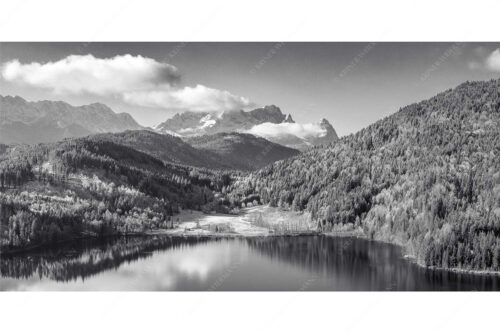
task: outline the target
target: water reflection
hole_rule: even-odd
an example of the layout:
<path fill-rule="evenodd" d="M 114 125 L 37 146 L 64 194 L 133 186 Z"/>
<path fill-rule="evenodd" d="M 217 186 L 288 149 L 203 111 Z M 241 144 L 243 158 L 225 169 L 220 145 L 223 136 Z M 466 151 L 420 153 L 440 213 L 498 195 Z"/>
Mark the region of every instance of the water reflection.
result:
<path fill-rule="evenodd" d="M 62 247 L 20 255 L 2 255 L 0 263 L 0 290 L 292 290 L 380 290 L 499 290 L 500 278 L 496 276 L 461 274 L 421 268 L 402 258 L 400 250 L 396 246 L 352 238 L 337 238 L 318 236 L 235 239 L 181 238 L 157 235 L 146 237 L 122 237 L 100 241 L 79 241 Z"/>
<path fill-rule="evenodd" d="M 90 277 L 104 271 L 118 268 L 121 264 L 135 261 L 139 259 L 151 257 L 156 251 L 189 246 L 206 242 L 206 238 L 179 238 L 160 236 L 152 236 L 148 237 L 119 237 L 102 240 L 80 240 L 55 248 L 48 248 L 41 251 L 24 254 L 1 255 L 0 272 L 3 277 L 13 277 L 17 279 L 28 278 L 37 275 L 40 279 L 47 278 L 57 281 L 63 282 Z"/>
<path fill-rule="evenodd" d="M 274 261 L 287 262 L 320 277 L 313 289 L 317 290 L 376 291 L 463 291 L 468 290 L 487 291 L 500 290 L 500 276 L 491 275 L 465 274 L 441 270 L 435 270 L 423 268 L 403 258 L 401 250 L 394 245 L 354 238 L 338 238 L 318 236 L 311 237 L 299 237 L 292 240 L 286 237 L 282 237 L 263 239 L 249 239 L 248 242 L 251 247 L 266 255 Z"/>

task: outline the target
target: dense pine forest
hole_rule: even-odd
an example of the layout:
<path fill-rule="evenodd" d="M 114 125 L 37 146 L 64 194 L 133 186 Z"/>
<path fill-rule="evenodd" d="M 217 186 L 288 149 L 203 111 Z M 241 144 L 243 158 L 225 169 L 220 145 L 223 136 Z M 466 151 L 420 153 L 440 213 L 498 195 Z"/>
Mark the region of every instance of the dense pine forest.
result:
<path fill-rule="evenodd" d="M 487 82 L 467 82 L 432 98 L 403 108 L 396 113 L 354 134 L 343 138 L 337 143 L 327 146 L 318 146 L 298 156 L 277 162 L 249 175 L 232 186 L 229 194 L 235 198 L 252 195 L 264 203 L 292 210 L 308 210 L 318 222 L 318 228 L 323 231 L 361 231 L 366 237 L 403 245 L 408 253 L 427 266 L 481 270 L 500 270 L 500 79 Z"/>
<path fill-rule="evenodd" d="M 147 154 L 97 136 L 79 139 L 68 139 L 59 143 L 5 148 L 0 156 L 0 241 L 3 248 L 18 248 L 70 239 L 84 235 L 130 234 L 161 228 L 173 228 L 173 217 L 180 209 L 192 209 L 208 211 L 224 209 L 214 197 L 214 193 L 219 192 L 230 183 L 231 175 L 224 171 L 218 171 L 166 163 Z"/>

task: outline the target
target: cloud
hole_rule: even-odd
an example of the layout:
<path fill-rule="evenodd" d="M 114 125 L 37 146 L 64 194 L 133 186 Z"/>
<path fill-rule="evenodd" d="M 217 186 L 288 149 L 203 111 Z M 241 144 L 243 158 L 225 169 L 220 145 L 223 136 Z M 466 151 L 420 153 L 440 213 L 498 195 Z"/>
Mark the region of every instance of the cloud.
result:
<path fill-rule="evenodd" d="M 486 48 L 482 47 L 477 47 L 479 48 L 474 49 L 474 59 L 473 59 L 467 63 L 469 70 L 477 70 L 495 72 L 500 72 L 500 47 L 490 53 Z"/>
<path fill-rule="evenodd" d="M 132 105 L 147 107 L 162 108 L 179 111 L 193 111 L 197 112 L 239 110 L 253 105 L 247 98 L 234 95 L 227 91 L 210 88 L 200 84 L 190 87 L 184 87 L 180 85 L 181 77 L 178 70 L 175 66 L 142 56 L 120 55 L 110 58 L 98 58 L 90 55 L 71 55 L 58 61 L 43 63 L 35 62 L 24 64 L 17 60 L 13 60 L 3 64 L 1 68 L 1 74 L 4 80 L 34 87 L 49 89 L 58 94 L 68 93 L 73 94 L 81 94 L 86 93 L 101 96 L 112 96 Z"/>
<path fill-rule="evenodd" d="M 320 124 L 316 124 L 282 123 L 277 124 L 271 123 L 263 123 L 253 127 L 249 130 L 247 132 L 254 135 L 259 136 L 270 138 L 274 138 L 287 135 L 294 135 L 300 138 L 304 139 L 312 137 L 321 137 L 327 134 L 326 129 L 322 128 Z"/>
<path fill-rule="evenodd" d="M 500 72 L 500 48 L 499 48 L 495 50 L 486 58 L 485 63 L 486 68 L 487 68 L 492 71 L 496 72 Z"/>
<path fill-rule="evenodd" d="M 194 87 L 186 87 L 178 89 L 169 89 L 146 91 L 137 91 L 124 94 L 124 100 L 131 104 L 148 107 L 153 107 L 180 110 L 187 110 L 197 112 L 224 111 L 227 110 L 236 110 L 243 109 L 252 105 L 252 104 L 247 98 L 234 95 L 227 91 L 218 90 L 201 85 L 197 85 Z"/>
<path fill-rule="evenodd" d="M 2 75 L 5 80 L 31 86 L 50 89 L 57 93 L 70 93 L 74 94 L 87 93 L 98 95 L 120 94 L 126 91 L 152 89 L 161 86 L 171 86 L 179 82 L 180 78 L 177 68 L 169 64 L 157 62 L 156 60 L 140 56 L 134 56 L 128 55 L 119 55 L 112 58 L 97 58 L 92 55 L 72 55 L 55 62 L 42 63 L 35 62 L 23 64 L 16 60 L 5 63 L 2 67 Z"/>

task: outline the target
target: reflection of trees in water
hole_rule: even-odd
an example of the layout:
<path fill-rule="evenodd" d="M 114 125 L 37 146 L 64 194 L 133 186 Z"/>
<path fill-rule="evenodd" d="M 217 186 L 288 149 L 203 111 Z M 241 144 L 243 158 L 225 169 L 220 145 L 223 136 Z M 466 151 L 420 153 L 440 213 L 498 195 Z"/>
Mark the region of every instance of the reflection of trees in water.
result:
<path fill-rule="evenodd" d="M 251 238 L 247 240 L 249 246 L 256 249 L 270 258 L 277 261 L 284 261 L 289 262 L 297 266 L 317 273 L 340 272 L 355 274 L 370 269 L 381 270 L 393 260 L 397 259 L 398 255 L 397 249 L 386 244 L 375 244 L 372 242 L 351 238 L 338 238 L 319 236 L 306 236 L 302 237 L 285 237 Z"/>
<path fill-rule="evenodd" d="M 0 259 L 0 272 L 2 277 L 23 278 L 27 279 L 36 276 L 43 277 L 59 281 L 71 281 L 80 278 L 84 279 L 110 269 L 115 269 L 124 263 L 128 263 L 151 256 L 155 251 L 178 248 L 206 242 L 208 238 L 184 238 L 159 235 L 152 236 L 137 236 L 119 237 L 102 240 L 82 240 L 53 249 L 48 249 L 34 253 L 14 255 L 2 255 Z"/>
<path fill-rule="evenodd" d="M 400 250 L 392 245 L 352 238 L 337 238 L 321 236 L 303 236 L 299 237 L 263 237 L 234 240 L 234 244 L 245 242 L 252 249 L 277 263 L 282 262 L 288 263 L 307 271 L 314 275 L 324 278 L 334 284 L 324 289 L 349 290 L 500 290 L 500 277 L 468 274 L 460 274 L 439 270 L 435 271 L 422 268 L 402 259 Z M 123 264 L 152 256 L 154 252 L 191 247 L 209 242 L 217 242 L 222 239 L 205 238 L 175 237 L 160 235 L 150 236 L 118 237 L 104 241 L 92 240 L 82 240 L 53 249 L 16 255 L 1 255 L 0 260 L 0 276 L 21 279 L 39 277 L 64 282 L 88 278 L 110 269 L 116 269 Z M 228 251 L 234 249 L 228 246 Z"/>
<path fill-rule="evenodd" d="M 500 290 L 500 277 L 489 275 L 463 274 L 442 270 L 432 270 L 423 268 L 403 259 L 400 249 L 393 245 L 360 239 L 317 236 L 307 237 L 286 237 L 252 238 L 246 240 L 249 246 L 277 262 L 284 261 L 311 272 L 311 275 L 321 275 L 333 278 L 335 282 L 343 284 L 353 290 L 496 290 Z"/>

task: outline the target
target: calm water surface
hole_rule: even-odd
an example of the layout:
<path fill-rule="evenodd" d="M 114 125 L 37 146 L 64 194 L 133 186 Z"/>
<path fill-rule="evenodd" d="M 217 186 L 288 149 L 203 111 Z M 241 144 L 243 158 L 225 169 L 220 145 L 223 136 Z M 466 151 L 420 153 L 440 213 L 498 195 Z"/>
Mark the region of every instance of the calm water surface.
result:
<path fill-rule="evenodd" d="M 93 241 L 82 241 L 56 249 L 40 251 L 36 253 L 1 257 L 0 266 L 0 290 L 143 290 L 160 291 L 164 290 L 183 291 L 383 291 L 389 290 L 410 291 L 500 290 L 500 276 L 462 274 L 424 269 L 404 259 L 399 248 L 394 246 L 361 239 L 315 236 L 232 239 L 175 238 L 163 236 L 149 237 L 122 237 L 101 242 Z"/>

